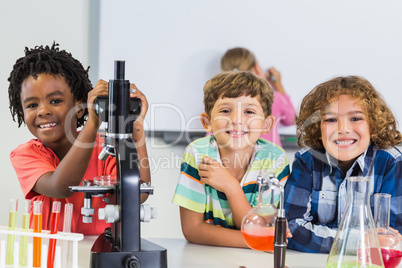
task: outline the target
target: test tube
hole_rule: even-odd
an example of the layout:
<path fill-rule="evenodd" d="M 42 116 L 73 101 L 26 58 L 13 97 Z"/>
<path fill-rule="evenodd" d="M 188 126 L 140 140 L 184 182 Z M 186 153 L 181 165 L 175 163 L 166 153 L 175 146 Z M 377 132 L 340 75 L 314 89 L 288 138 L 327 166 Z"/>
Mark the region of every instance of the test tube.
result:
<path fill-rule="evenodd" d="M 63 231 L 64 232 L 71 232 L 71 226 L 73 210 L 73 204 L 71 203 L 67 203 L 65 204 L 64 213 Z"/>
<path fill-rule="evenodd" d="M 71 241 L 63 240 L 62 247 L 61 257 L 62 261 L 62 266 L 60 267 L 72 267 L 72 243 Z M 73 210 L 73 204 L 71 203 L 66 203 L 64 209 L 64 211 L 63 232 L 68 233 L 72 232 L 71 231 L 71 226 Z"/>
<path fill-rule="evenodd" d="M 58 230 L 59 221 L 61 206 L 61 202 L 57 201 L 54 201 L 52 205 L 52 209 L 50 225 L 50 234 L 56 234 Z M 53 268 L 55 255 L 56 245 L 57 240 L 55 239 L 49 239 L 49 243 L 47 259 L 47 268 Z"/>
<path fill-rule="evenodd" d="M 22 217 L 22 230 L 27 231 L 29 231 L 30 216 L 31 206 L 31 200 L 27 199 L 24 200 L 24 205 Z M 28 237 L 26 236 L 21 236 L 20 242 L 20 246 L 19 261 L 20 266 L 26 266 L 27 264 L 27 255 L 28 241 Z"/>
<path fill-rule="evenodd" d="M 18 199 L 10 199 L 9 206 L 9 230 L 14 230 L 16 227 L 17 215 L 18 203 Z M 14 253 L 15 235 L 8 235 L 7 238 L 6 260 L 6 265 L 12 265 L 14 260 Z"/>
<path fill-rule="evenodd" d="M 33 231 L 37 233 L 41 233 L 42 229 L 42 201 L 34 201 L 33 222 Z M 41 238 L 39 237 L 33 237 L 33 267 L 41 267 Z"/>

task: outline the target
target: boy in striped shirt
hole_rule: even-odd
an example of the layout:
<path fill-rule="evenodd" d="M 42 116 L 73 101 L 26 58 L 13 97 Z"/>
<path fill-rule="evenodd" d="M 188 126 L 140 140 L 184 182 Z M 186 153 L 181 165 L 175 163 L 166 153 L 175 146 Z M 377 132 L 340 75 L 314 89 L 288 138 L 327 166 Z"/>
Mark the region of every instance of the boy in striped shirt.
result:
<path fill-rule="evenodd" d="M 242 238 L 240 230 L 242 220 L 249 210 L 258 203 L 258 192 L 257 177 L 262 175 L 266 172 L 274 172 L 283 185 L 286 181 L 289 173 L 289 166 L 287 157 L 283 149 L 274 144 L 258 137 L 269 132 L 275 124 L 275 118 L 270 114 L 273 100 L 273 90 L 268 83 L 249 72 L 226 72 L 217 75 L 210 79 L 204 86 L 204 99 L 205 113 L 201 113 L 201 120 L 205 130 L 214 134 L 194 141 L 187 147 L 183 157 L 180 174 L 173 201 L 180 206 L 180 213 L 182 229 L 184 236 L 189 242 L 207 245 L 235 247 L 247 247 Z"/>

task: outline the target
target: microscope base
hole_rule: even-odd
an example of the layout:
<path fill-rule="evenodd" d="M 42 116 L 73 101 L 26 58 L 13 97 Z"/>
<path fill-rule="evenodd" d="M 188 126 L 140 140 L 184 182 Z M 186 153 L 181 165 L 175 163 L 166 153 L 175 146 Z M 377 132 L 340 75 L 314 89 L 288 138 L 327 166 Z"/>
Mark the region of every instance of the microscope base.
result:
<path fill-rule="evenodd" d="M 117 251 L 107 238 L 106 239 L 105 234 L 101 234 L 94 243 L 91 252 L 90 268 L 108 268 L 113 267 L 136 268 L 167 268 L 167 250 L 160 246 L 144 239 L 141 239 L 141 251 L 125 252 Z"/>

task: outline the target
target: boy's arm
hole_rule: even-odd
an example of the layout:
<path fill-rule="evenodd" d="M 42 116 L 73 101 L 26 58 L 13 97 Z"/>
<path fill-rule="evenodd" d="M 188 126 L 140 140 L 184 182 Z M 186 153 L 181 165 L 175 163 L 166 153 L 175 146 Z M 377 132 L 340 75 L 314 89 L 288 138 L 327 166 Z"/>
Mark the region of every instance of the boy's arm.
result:
<path fill-rule="evenodd" d="M 182 207 L 180 207 L 180 214 L 182 230 L 184 237 L 190 242 L 198 244 L 218 246 L 247 248 L 248 247 L 244 241 L 241 234 L 240 230 L 235 230 L 209 224 L 204 221 L 204 217 L 203 213 L 198 213 Z"/>
<path fill-rule="evenodd" d="M 292 167 L 292 171 L 285 185 L 285 211 L 292 237 L 289 241 L 288 248 L 306 252 L 319 253 L 317 252 L 326 253 L 330 251 L 334 238 L 336 234 L 336 230 L 316 223 L 311 214 L 311 208 L 312 204 L 311 199 L 313 183 L 312 182 L 312 162 L 306 163 L 302 158 L 299 153 L 297 153 Z"/>
<path fill-rule="evenodd" d="M 88 94 L 88 109 L 89 115 L 87 121 L 71 147 L 62 159 L 54 172 L 49 172 L 42 175 L 37 181 L 32 190 L 43 195 L 55 198 L 67 198 L 73 194 L 70 190 L 68 186 L 79 185 L 86 171 L 92 152 L 100 121 L 93 107 L 95 101 L 97 96 L 108 94 L 108 82 L 101 80 L 99 80 L 94 88 Z"/>

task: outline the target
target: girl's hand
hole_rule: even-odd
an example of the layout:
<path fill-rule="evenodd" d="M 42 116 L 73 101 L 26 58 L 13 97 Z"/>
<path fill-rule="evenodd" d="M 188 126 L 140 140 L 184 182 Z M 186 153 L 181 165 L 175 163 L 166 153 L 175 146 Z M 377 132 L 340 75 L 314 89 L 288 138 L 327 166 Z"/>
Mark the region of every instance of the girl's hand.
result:
<path fill-rule="evenodd" d="M 130 84 L 130 96 L 131 98 L 135 97 L 141 100 L 141 111 L 139 117 L 140 118 L 144 119 L 146 115 L 148 108 L 148 102 L 145 95 L 137 88 L 135 84 Z"/>
<path fill-rule="evenodd" d="M 277 91 L 282 94 L 285 94 L 285 91 L 282 84 L 281 79 L 281 74 L 276 68 L 272 67 L 270 68 L 269 68 L 266 74 L 266 78 L 268 82 L 272 85 L 275 91 Z"/>
<path fill-rule="evenodd" d="M 148 109 L 148 102 L 145 95 L 137 88 L 135 84 L 131 84 L 130 87 L 130 96 L 131 98 L 135 97 L 141 100 L 141 111 L 137 119 L 134 121 L 133 126 L 133 132 L 132 139 L 136 141 L 137 145 L 137 146 L 141 146 L 141 144 L 145 143 L 144 126 L 143 127 L 145 117 Z"/>
<path fill-rule="evenodd" d="M 107 96 L 108 94 L 108 82 L 107 82 L 103 80 L 99 80 L 96 84 L 94 88 L 88 93 L 87 106 L 89 115 L 87 121 L 94 120 L 95 124 L 99 126 L 100 122 L 99 118 L 95 110 L 95 102 L 97 97 L 100 96 Z"/>
<path fill-rule="evenodd" d="M 266 74 L 266 78 L 269 82 L 275 84 L 273 83 L 281 82 L 281 74 L 276 68 L 272 67 L 268 69 Z"/>

